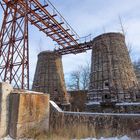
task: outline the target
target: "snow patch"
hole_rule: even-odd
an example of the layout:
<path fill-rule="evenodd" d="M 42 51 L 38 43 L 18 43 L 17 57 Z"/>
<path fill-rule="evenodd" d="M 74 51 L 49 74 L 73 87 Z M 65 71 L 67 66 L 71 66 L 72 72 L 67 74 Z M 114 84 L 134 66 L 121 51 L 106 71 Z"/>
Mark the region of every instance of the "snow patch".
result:
<path fill-rule="evenodd" d="M 0 140 L 15 140 L 13 139 L 9 136 L 8 136 L 4 138 L 1 138 Z"/>
<path fill-rule="evenodd" d="M 100 102 L 89 102 L 87 103 L 85 104 L 87 105 L 100 105 Z"/>
<path fill-rule="evenodd" d="M 55 102 L 50 100 L 50 104 L 59 112 L 64 112 L 62 110 Z"/>
<path fill-rule="evenodd" d="M 122 136 L 124 137 L 119 137 L 105 138 L 101 137 L 100 139 L 93 138 L 89 138 L 81 139 L 79 140 L 132 140 L 132 139 L 126 136 Z M 76 140 L 78 139 L 73 139 Z M 134 140 L 134 139 L 133 138 L 133 140 Z"/>
<path fill-rule="evenodd" d="M 116 103 L 117 106 L 135 106 L 140 105 L 140 102 L 125 102 L 121 103 Z"/>
<path fill-rule="evenodd" d="M 123 136 L 123 137 L 112 137 L 112 138 L 104 138 L 102 137 L 100 139 L 96 139 L 96 138 L 85 138 L 85 139 L 80 139 L 80 140 L 132 140 L 131 138 L 128 137 L 128 136 Z M 5 137 L 5 138 L 0 139 L 0 140 L 16 140 L 9 137 L 9 136 Z M 27 139 L 27 138 L 24 138 L 24 139 L 19 139 L 19 140 L 33 140 L 33 139 Z M 73 139 L 73 140 L 77 140 L 77 139 Z M 134 139 L 133 140 L 134 140 Z"/>
<path fill-rule="evenodd" d="M 16 139 L 12 139 L 10 136 L 6 136 L 8 137 L 2 138 L 0 140 L 16 140 Z M 33 140 L 35 139 L 30 139 L 25 138 L 21 139 L 18 139 L 19 140 Z"/>

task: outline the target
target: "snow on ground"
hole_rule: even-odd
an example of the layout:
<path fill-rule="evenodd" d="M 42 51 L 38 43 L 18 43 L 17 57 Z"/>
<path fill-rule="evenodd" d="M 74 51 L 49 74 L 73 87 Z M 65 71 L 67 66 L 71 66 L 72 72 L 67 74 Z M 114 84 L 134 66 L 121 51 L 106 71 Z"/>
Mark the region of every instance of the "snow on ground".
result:
<path fill-rule="evenodd" d="M 133 139 L 132 139 L 126 136 L 124 136 L 122 137 L 107 138 L 103 138 L 103 137 L 99 139 L 94 138 L 90 138 L 80 139 L 83 140 L 135 140 Z M 2 139 L 0 139 L 1 140 L 15 140 L 13 139 L 8 136 Z M 22 140 L 34 140 L 32 139 L 28 139 L 24 138 L 26 139 L 19 139 Z M 78 139 L 74 139 L 72 140 L 76 140 Z"/>
<path fill-rule="evenodd" d="M 116 137 L 112 138 L 114 137 L 110 138 L 103 138 L 103 137 L 99 139 L 94 138 L 90 138 L 82 139 L 80 140 L 135 140 L 133 139 L 132 139 L 126 136 L 121 137 L 119 138 L 120 137 Z M 75 138 L 74 140 L 76 140 Z"/>
<path fill-rule="evenodd" d="M 0 139 L 1 140 L 16 140 L 11 138 L 12 137 L 7 136 L 7 137 Z M 34 139 L 29 139 L 26 138 L 22 139 L 18 139 L 21 140 L 32 140 Z"/>
<path fill-rule="evenodd" d="M 7 137 L 0 139 L 1 140 L 14 140 L 8 136 Z"/>
<path fill-rule="evenodd" d="M 125 102 L 121 103 L 116 103 L 117 106 L 136 106 L 140 105 L 140 102 Z"/>
<path fill-rule="evenodd" d="M 87 105 L 100 105 L 100 102 L 89 102 L 87 103 L 85 104 Z"/>
<path fill-rule="evenodd" d="M 59 112 L 64 112 L 62 110 L 54 101 L 50 100 L 50 104 Z"/>

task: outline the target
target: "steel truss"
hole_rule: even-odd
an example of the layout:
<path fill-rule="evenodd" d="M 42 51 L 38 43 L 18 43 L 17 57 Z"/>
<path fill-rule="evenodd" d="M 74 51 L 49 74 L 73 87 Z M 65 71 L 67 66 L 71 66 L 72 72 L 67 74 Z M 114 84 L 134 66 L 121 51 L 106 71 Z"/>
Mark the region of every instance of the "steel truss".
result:
<path fill-rule="evenodd" d="M 4 17 L 1 30 L 0 37 L 0 79 L 11 84 L 16 88 L 28 89 L 29 87 L 29 64 L 28 43 L 28 16 L 26 12 L 25 11 L 24 16 L 18 13 L 17 11 L 19 7 L 16 3 L 13 3 L 15 8 L 11 8 L 10 4 L 9 2 L 6 6 L 4 13 Z"/>
<path fill-rule="evenodd" d="M 62 16 L 50 2 L 49 0 L 42 0 L 40 3 L 39 0 L 2 0 L 2 2 L 0 2 L 1 7 L 2 7 L 4 12 L 4 16 L 0 34 L 0 79 L 3 81 L 8 82 L 17 88 L 28 89 L 29 89 L 29 57 L 28 34 L 28 23 L 30 23 L 36 27 L 42 32 L 49 37 L 53 39 L 59 46 L 59 47 L 56 52 L 61 54 L 76 53 L 74 54 L 79 53 L 87 50 L 91 48 L 91 47 L 85 44 L 80 46 L 78 42 L 79 38 L 79 37 L 76 33 L 72 28 Z"/>

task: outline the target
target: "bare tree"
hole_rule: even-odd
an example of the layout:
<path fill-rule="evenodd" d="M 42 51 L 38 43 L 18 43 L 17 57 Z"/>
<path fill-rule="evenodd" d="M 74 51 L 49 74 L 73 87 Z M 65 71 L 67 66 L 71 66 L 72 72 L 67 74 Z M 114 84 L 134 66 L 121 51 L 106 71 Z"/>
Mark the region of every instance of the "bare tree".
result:
<path fill-rule="evenodd" d="M 122 18 L 119 14 L 119 22 L 121 30 L 121 31 L 126 38 L 127 35 L 127 31 L 122 20 Z M 132 49 L 133 51 L 132 47 L 132 44 L 129 42 L 127 42 L 127 46 L 130 57 L 132 54 Z"/>
<path fill-rule="evenodd" d="M 81 86 L 82 90 L 87 90 L 89 86 L 89 83 L 90 79 L 89 81 L 90 77 L 90 65 L 88 64 L 82 67 L 81 68 L 81 84 L 82 88 Z"/>
<path fill-rule="evenodd" d="M 138 60 L 133 62 L 133 64 L 134 70 L 140 73 L 140 59 L 138 59 Z"/>
<path fill-rule="evenodd" d="M 127 47 L 129 55 L 132 55 L 133 47 L 132 49 L 132 45 L 129 41 L 127 44 Z"/>
<path fill-rule="evenodd" d="M 41 38 L 39 38 L 38 45 L 36 48 L 36 52 L 39 53 L 43 51 L 43 43 Z"/>
<path fill-rule="evenodd" d="M 138 59 L 138 60 L 133 62 L 133 65 L 135 73 L 139 83 L 140 83 L 140 59 Z"/>
<path fill-rule="evenodd" d="M 83 66 L 79 66 L 78 69 L 70 73 L 70 75 L 69 79 L 70 79 L 68 84 L 67 85 L 69 86 L 67 86 L 69 90 L 87 90 L 89 86 L 89 81 L 90 77 L 89 79 L 90 71 L 90 66 L 91 65 L 87 64 Z"/>
<path fill-rule="evenodd" d="M 80 71 L 78 70 L 73 71 L 70 75 L 70 83 L 68 84 L 68 88 L 71 90 L 80 90 Z"/>
<path fill-rule="evenodd" d="M 126 32 L 127 33 L 124 27 L 124 25 L 122 21 L 122 18 L 119 14 L 119 22 L 121 29 L 122 32 L 124 36 L 126 36 Z"/>

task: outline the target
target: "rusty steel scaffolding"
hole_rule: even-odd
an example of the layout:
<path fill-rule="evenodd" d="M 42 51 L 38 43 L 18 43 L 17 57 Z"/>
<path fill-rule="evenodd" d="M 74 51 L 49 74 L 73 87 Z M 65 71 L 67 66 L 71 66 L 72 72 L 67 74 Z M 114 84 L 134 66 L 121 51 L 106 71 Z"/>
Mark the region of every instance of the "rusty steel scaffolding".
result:
<path fill-rule="evenodd" d="M 12 83 L 14 87 L 19 88 L 29 88 L 29 65 L 28 47 L 28 25 L 27 14 L 25 11 L 23 16 L 17 12 L 18 8 L 18 6 L 15 2 L 14 7 L 16 8 L 10 8 L 10 3 L 8 3 L 4 11 L 4 17 L 1 30 L 0 37 L 0 79 L 1 77 L 2 81 L 9 82 L 10 84 Z"/>
<path fill-rule="evenodd" d="M 16 88 L 29 89 L 29 57 L 28 28 L 28 23 L 32 24 L 37 28 L 43 33 L 49 37 L 54 41 L 57 42 L 58 46 L 54 51 L 56 53 L 60 55 L 70 54 L 71 53 L 75 54 L 83 52 L 93 48 L 96 44 L 94 40 L 85 41 L 84 43 L 80 43 L 79 40 L 80 39 L 76 32 L 72 28 L 62 16 L 50 2 L 49 0 L 12 0 L 0 0 L 0 6 L 2 7 L 4 15 L 2 25 L 0 32 L 0 80 L 5 82 L 9 82 L 11 84 Z M 111 69 L 108 74 L 112 75 Z M 109 66 L 112 61 L 109 61 Z"/>
<path fill-rule="evenodd" d="M 28 34 L 28 23 L 30 23 L 36 27 L 42 32 L 49 37 L 59 45 L 58 49 L 55 51 L 60 54 L 77 53 L 84 51 L 91 48 L 87 44 L 82 47 L 78 44 L 79 37 L 69 24 L 67 22 L 50 2 L 49 0 L 41 2 L 37 0 L 1 0 L 0 4 L 4 12 L 3 22 L 2 25 L 0 35 L 0 79 L 7 82 L 11 83 L 15 88 L 29 89 L 29 57 Z"/>

